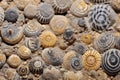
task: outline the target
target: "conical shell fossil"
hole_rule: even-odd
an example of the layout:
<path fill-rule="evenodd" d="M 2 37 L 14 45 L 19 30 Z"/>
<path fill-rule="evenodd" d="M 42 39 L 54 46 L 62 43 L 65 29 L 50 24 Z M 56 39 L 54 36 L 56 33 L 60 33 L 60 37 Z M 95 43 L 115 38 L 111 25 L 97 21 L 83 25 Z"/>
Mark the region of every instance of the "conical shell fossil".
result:
<path fill-rule="evenodd" d="M 7 43 L 10 44 L 16 44 L 17 43 L 22 39 L 23 35 L 23 31 L 22 27 L 18 27 L 18 26 L 14 24 L 9 24 L 11 25 L 8 24 L 4 26 L 3 25 L 1 32 L 2 39 Z"/>
<path fill-rule="evenodd" d="M 62 34 L 65 30 L 68 25 L 68 19 L 66 17 L 59 15 L 57 15 L 53 17 L 50 22 L 50 26 L 53 31 L 57 34 Z"/>
<path fill-rule="evenodd" d="M 1 26 L 4 20 L 5 14 L 4 15 L 4 10 L 1 6 L 0 9 L 0 24 Z"/>
<path fill-rule="evenodd" d="M 65 69 L 72 70 L 81 70 L 82 69 L 82 65 L 81 56 L 77 57 L 76 52 L 72 51 L 70 51 L 64 55 L 63 60 L 63 66 Z"/>
<path fill-rule="evenodd" d="M 90 50 L 86 51 L 84 55 L 82 57 L 82 61 L 83 67 L 89 70 L 95 70 L 99 68 L 101 64 L 101 55 L 95 50 Z"/>
<path fill-rule="evenodd" d="M 41 44 L 43 47 L 51 47 L 55 45 L 57 40 L 57 38 L 55 34 L 53 32 L 49 31 L 44 31 L 44 33 L 43 31 L 39 37 Z"/>
<path fill-rule="evenodd" d="M 103 53 L 102 60 L 102 67 L 107 74 L 112 75 L 116 75 L 120 70 L 120 51 L 116 49 L 111 49 Z"/>
<path fill-rule="evenodd" d="M 0 53 L 0 70 L 2 68 L 6 61 L 6 56 L 2 53 Z"/>

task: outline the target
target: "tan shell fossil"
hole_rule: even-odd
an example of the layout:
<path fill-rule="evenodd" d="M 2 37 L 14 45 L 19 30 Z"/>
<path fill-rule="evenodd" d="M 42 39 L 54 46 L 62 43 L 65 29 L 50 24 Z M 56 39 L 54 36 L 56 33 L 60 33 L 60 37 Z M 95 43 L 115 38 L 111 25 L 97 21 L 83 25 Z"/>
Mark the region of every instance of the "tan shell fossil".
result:
<path fill-rule="evenodd" d="M 15 68 L 18 67 L 21 63 L 22 62 L 19 56 L 15 54 L 11 54 L 13 55 L 9 56 L 8 60 L 7 58 L 7 62 L 11 67 Z"/>
<path fill-rule="evenodd" d="M 3 26 L 1 30 L 1 34 L 3 41 L 9 44 L 15 44 L 21 41 L 21 40 L 23 36 L 23 31 L 22 27 L 20 27 L 15 24 L 8 24 L 4 26 Z"/>
<path fill-rule="evenodd" d="M 66 53 L 63 58 L 63 67 L 68 70 L 81 70 L 82 69 L 82 65 L 81 56 L 79 56 L 81 55 L 77 56 L 75 51 L 70 51 Z"/>
<path fill-rule="evenodd" d="M 55 34 L 53 32 L 49 31 L 43 31 L 39 37 L 39 39 L 41 43 L 42 46 L 45 47 L 51 47 L 55 45 L 57 40 L 57 38 Z"/>
<path fill-rule="evenodd" d="M 66 17 L 59 15 L 57 15 L 53 17 L 50 22 L 50 26 L 53 31 L 57 34 L 62 34 L 65 30 L 68 25 L 68 19 Z"/>
<path fill-rule="evenodd" d="M 76 16 L 78 17 L 82 17 L 87 15 L 90 8 L 91 7 L 87 4 L 86 4 L 84 0 L 76 0 L 72 5 L 70 9 L 71 13 Z"/>
<path fill-rule="evenodd" d="M 0 70 L 2 68 L 6 61 L 6 56 L 4 54 L 0 52 Z"/>
<path fill-rule="evenodd" d="M 24 45 L 20 47 L 19 48 L 17 52 L 20 58 L 25 59 L 27 59 L 31 57 L 31 50 L 25 46 Z"/>
<path fill-rule="evenodd" d="M 52 64 L 50 65 L 56 66 L 60 65 L 62 62 L 62 56 L 63 58 L 62 54 L 63 54 L 62 50 L 61 50 L 58 48 L 46 48 L 42 51 L 42 55 L 41 53 L 43 60 L 48 64 Z"/>
<path fill-rule="evenodd" d="M 88 44 L 92 43 L 93 39 L 93 36 L 89 33 L 84 33 L 86 34 L 82 34 L 81 37 L 81 41 L 87 44 Z"/>
<path fill-rule="evenodd" d="M 4 15 L 4 10 L 1 6 L 0 9 L 0 24 L 1 26 L 4 20 L 5 14 Z"/>
<path fill-rule="evenodd" d="M 30 20 L 25 26 L 24 24 L 24 34 L 29 37 L 35 36 L 39 36 L 41 32 L 42 28 L 41 29 L 41 25 L 37 20 L 33 19 L 34 20 Z"/>
<path fill-rule="evenodd" d="M 101 55 L 95 50 L 89 50 L 87 51 L 86 51 L 84 55 L 82 57 L 82 61 L 83 67 L 87 69 L 88 70 L 95 70 L 99 68 L 101 64 Z"/>

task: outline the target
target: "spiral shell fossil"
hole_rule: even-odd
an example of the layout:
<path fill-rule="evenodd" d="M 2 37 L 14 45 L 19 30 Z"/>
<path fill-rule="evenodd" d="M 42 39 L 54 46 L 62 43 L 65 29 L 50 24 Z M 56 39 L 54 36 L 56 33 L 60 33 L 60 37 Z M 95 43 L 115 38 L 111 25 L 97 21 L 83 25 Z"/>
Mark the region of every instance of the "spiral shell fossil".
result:
<path fill-rule="evenodd" d="M 4 20 L 4 16 L 5 17 L 4 11 L 2 7 L 0 7 L 0 24 L 1 26 Z"/>
<path fill-rule="evenodd" d="M 57 38 L 55 34 L 53 32 L 49 31 L 44 31 L 44 33 L 43 31 L 39 37 L 41 44 L 43 47 L 51 47 L 55 45 L 57 40 Z"/>
<path fill-rule="evenodd" d="M 78 17 L 82 17 L 87 15 L 90 8 L 91 7 L 87 4 L 86 4 L 84 0 L 76 0 L 72 5 L 70 9 L 71 13 L 76 16 Z"/>
<path fill-rule="evenodd" d="M 116 14 L 110 6 L 106 4 L 107 5 L 103 4 L 98 4 L 100 5 L 96 4 L 98 5 L 94 5 L 89 12 L 88 16 L 89 18 L 90 28 L 91 26 L 92 30 L 99 31 L 104 31 L 110 29 L 108 28 L 112 28 L 110 27 L 114 24 L 115 20 Z"/>
<path fill-rule="evenodd" d="M 63 67 L 68 70 L 81 70 L 82 69 L 82 65 L 81 56 L 78 57 L 76 54 L 76 52 L 72 51 L 70 51 L 66 53 L 63 58 Z"/>
<path fill-rule="evenodd" d="M 2 68 L 6 61 L 6 56 L 2 53 L 0 53 L 0 70 Z"/>
<path fill-rule="evenodd" d="M 58 15 L 57 15 L 53 17 L 50 22 L 50 26 L 53 31 L 57 34 L 62 34 L 65 30 L 68 25 L 68 19 L 66 17 Z"/>
<path fill-rule="evenodd" d="M 89 50 L 87 51 L 86 51 L 82 57 L 82 61 L 83 67 L 87 69 L 88 70 L 97 70 L 100 66 L 102 61 L 101 60 L 101 55 L 95 50 Z"/>
<path fill-rule="evenodd" d="M 18 27 L 18 26 L 14 24 L 9 24 L 11 25 L 8 24 L 4 26 L 3 26 L 1 30 L 1 34 L 3 41 L 9 44 L 15 44 L 21 41 L 21 40 L 23 36 L 23 31 L 22 27 Z"/>
<path fill-rule="evenodd" d="M 105 32 L 103 33 L 99 36 L 98 37 L 94 42 L 94 46 L 97 50 L 101 52 L 102 50 L 102 52 L 111 48 L 115 46 L 116 40 L 115 36 L 111 33 L 109 32 Z"/>
<path fill-rule="evenodd" d="M 107 74 L 112 75 L 116 75 L 120 70 L 120 51 L 116 49 L 111 49 L 103 53 L 102 60 L 102 67 Z"/>

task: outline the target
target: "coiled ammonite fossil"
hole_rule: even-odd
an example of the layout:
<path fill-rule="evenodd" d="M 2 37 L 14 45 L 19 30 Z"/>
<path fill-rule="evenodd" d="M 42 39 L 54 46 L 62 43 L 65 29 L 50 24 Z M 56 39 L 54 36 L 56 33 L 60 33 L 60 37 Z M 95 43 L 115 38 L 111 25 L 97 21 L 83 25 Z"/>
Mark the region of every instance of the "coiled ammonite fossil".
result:
<path fill-rule="evenodd" d="M 69 51 L 68 54 L 67 52 L 63 58 L 63 67 L 68 70 L 81 70 L 82 69 L 82 65 L 81 56 L 78 57 L 76 54 L 77 53 L 73 51 Z"/>
<path fill-rule="evenodd" d="M 107 4 L 98 4 L 100 5 L 96 4 L 98 5 L 94 5 L 89 12 L 88 16 L 89 20 L 90 26 L 92 29 L 93 30 L 98 31 L 102 31 L 109 30 L 111 26 L 112 26 L 115 21 L 115 18 L 113 18 L 117 15 L 116 14 L 111 7 Z"/>
<path fill-rule="evenodd" d="M 98 37 L 94 42 L 94 47 L 100 52 L 102 52 L 111 48 L 115 46 L 116 40 L 115 36 L 113 34 L 109 32 L 105 32 L 103 33 L 99 36 Z"/>
<path fill-rule="evenodd" d="M 9 44 L 15 44 L 21 41 L 21 40 L 23 36 L 23 31 L 22 27 L 20 27 L 14 24 L 9 24 L 11 25 L 8 24 L 4 26 L 3 26 L 1 30 L 1 34 L 3 41 Z"/>
<path fill-rule="evenodd" d="M 120 50 L 115 49 L 111 49 L 103 53 L 102 60 L 102 67 L 107 74 L 112 75 L 116 75 L 119 71 L 120 73 Z"/>
<path fill-rule="evenodd" d="M 62 56 L 63 58 L 62 54 L 62 50 L 61 50 L 58 48 L 45 48 L 42 52 L 42 57 L 44 61 L 48 64 L 50 64 L 54 66 L 57 66 L 61 64 L 63 59 Z"/>
<path fill-rule="evenodd" d="M 6 57 L 5 54 L 1 53 L 0 54 L 0 70 L 2 68 L 6 61 Z"/>
<path fill-rule="evenodd" d="M 66 13 L 69 9 L 72 3 L 72 1 L 70 0 L 51 0 L 51 4 L 53 7 L 55 11 L 55 13 L 57 13 L 61 14 Z"/>
<path fill-rule="evenodd" d="M 101 55 L 95 50 L 89 50 L 85 52 L 82 57 L 82 63 L 83 67 L 87 69 L 88 70 L 96 70 L 100 67 L 101 63 Z"/>
<path fill-rule="evenodd" d="M 4 15 L 4 10 L 1 6 L 0 9 L 0 24 L 1 26 L 4 20 L 5 14 Z"/>
<path fill-rule="evenodd" d="M 90 10 L 90 6 L 87 4 L 86 4 L 84 0 L 76 0 L 72 5 L 70 9 L 71 13 L 76 16 L 79 17 L 83 17 L 87 15 L 89 10 Z"/>
<path fill-rule="evenodd" d="M 89 2 L 94 3 L 109 3 L 113 0 L 88 0 Z"/>
<path fill-rule="evenodd" d="M 37 18 L 40 23 L 49 23 L 51 19 L 54 15 L 54 11 L 51 5 L 47 3 L 41 3 L 38 7 L 38 9 Z"/>
<path fill-rule="evenodd" d="M 42 28 L 41 25 L 37 20 L 33 19 L 34 20 L 30 20 L 25 26 L 24 24 L 24 34 L 29 37 L 35 36 L 39 36 L 41 32 Z"/>
<path fill-rule="evenodd" d="M 43 60 L 42 60 L 40 56 L 35 56 L 37 57 L 32 58 L 30 62 L 29 63 L 29 69 L 31 73 L 36 74 L 42 74 L 43 72 L 44 65 L 45 65 Z"/>

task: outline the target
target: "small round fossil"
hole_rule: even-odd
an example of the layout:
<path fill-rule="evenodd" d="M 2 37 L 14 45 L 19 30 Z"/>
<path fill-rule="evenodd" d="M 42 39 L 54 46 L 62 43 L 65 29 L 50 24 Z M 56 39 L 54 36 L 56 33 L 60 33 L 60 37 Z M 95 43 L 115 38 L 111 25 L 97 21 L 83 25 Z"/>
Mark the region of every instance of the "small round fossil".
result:
<path fill-rule="evenodd" d="M 87 44 L 88 44 L 92 43 L 93 37 L 91 34 L 87 33 L 83 34 L 81 36 L 81 41 Z"/>
<path fill-rule="evenodd" d="M 86 4 L 84 0 L 76 0 L 72 5 L 70 9 L 71 13 L 74 15 L 78 17 L 82 17 L 87 15 L 89 10 L 90 10 L 90 6 L 87 4 Z"/>
<path fill-rule="evenodd" d="M 45 24 L 49 23 L 52 18 L 54 15 L 54 11 L 51 5 L 47 3 L 41 3 L 38 7 L 37 18 L 40 23 L 44 23 Z"/>
<path fill-rule="evenodd" d="M 114 47 L 116 42 L 116 39 L 114 35 L 110 32 L 106 32 L 102 33 L 99 37 L 98 35 L 98 39 L 97 37 L 95 41 L 94 40 L 94 45 L 95 49 L 96 49 L 100 52 L 102 52 L 109 49 Z"/>
<path fill-rule="evenodd" d="M 57 34 L 58 34 L 58 35 L 63 33 L 68 25 L 68 19 L 65 17 L 60 15 L 56 15 L 51 19 L 50 24 L 50 26 L 53 31 Z"/>
<path fill-rule="evenodd" d="M 8 24 L 4 26 L 3 26 L 1 30 L 1 34 L 3 41 L 9 44 L 15 44 L 21 41 L 21 40 L 23 36 L 23 31 L 22 27 L 18 27 L 18 26 L 14 24 L 9 24 L 11 25 Z"/>
<path fill-rule="evenodd" d="M 1 6 L 0 9 L 0 24 L 1 26 L 4 20 L 5 14 L 4 15 L 4 10 Z"/>
<path fill-rule="evenodd" d="M 120 73 L 120 51 L 116 49 L 111 49 L 103 53 L 102 58 L 102 67 L 105 72 L 110 75 L 116 75 L 119 71 Z"/>
<path fill-rule="evenodd" d="M 52 0 L 51 3 L 51 4 L 53 7 L 55 11 L 55 13 L 57 13 L 61 14 L 66 13 L 69 9 L 72 3 L 72 1 L 70 0 Z"/>
<path fill-rule="evenodd" d="M 66 29 L 64 33 L 63 34 L 63 38 L 68 41 L 72 39 L 73 37 L 74 32 L 70 29 Z"/>
<path fill-rule="evenodd" d="M 40 47 L 40 43 L 38 38 L 34 37 L 30 37 L 32 38 L 27 38 L 25 42 L 25 45 L 33 52 L 37 51 Z"/>
<path fill-rule="evenodd" d="M 62 51 L 58 48 L 46 48 L 42 51 L 42 55 L 41 53 L 43 60 L 48 64 L 52 64 L 50 65 L 56 66 L 60 65 L 62 63 L 62 59 L 63 55 L 62 57 Z"/>
<path fill-rule="evenodd" d="M 45 65 L 43 60 L 42 60 L 40 56 L 35 56 L 37 57 L 32 58 L 29 63 L 29 69 L 31 73 L 36 74 L 42 74 L 43 72 L 44 65 Z"/>
<path fill-rule="evenodd" d="M 76 52 L 72 51 L 70 51 L 66 53 L 63 58 L 63 67 L 68 70 L 81 70 L 82 69 L 82 65 L 81 56 L 78 57 L 76 54 Z"/>
<path fill-rule="evenodd" d="M 87 69 L 88 70 L 97 70 L 100 66 L 102 61 L 101 60 L 101 55 L 95 50 L 89 50 L 87 51 L 86 51 L 82 57 L 82 61 L 83 67 Z"/>
<path fill-rule="evenodd" d="M 117 15 L 116 14 L 112 8 L 107 4 L 96 4 L 98 5 L 94 5 L 89 12 L 88 16 L 91 29 L 97 31 L 102 31 L 109 30 L 111 28 L 115 21 Z"/>
<path fill-rule="evenodd" d="M 35 36 L 39 36 L 42 30 L 41 24 L 36 20 L 34 19 L 32 20 L 31 20 L 25 25 L 24 26 L 24 34 L 29 37 Z"/>
<path fill-rule="evenodd" d="M 20 47 L 19 48 L 17 51 L 17 52 L 20 57 L 20 58 L 25 59 L 26 59 L 30 58 L 31 54 L 31 50 L 25 46 L 24 45 Z"/>
<path fill-rule="evenodd" d="M 19 56 L 15 54 L 11 54 L 13 55 L 9 56 L 8 60 L 7 58 L 7 62 L 11 67 L 15 68 L 18 67 L 21 63 L 22 62 Z"/>
<path fill-rule="evenodd" d="M 13 22 L 13 23 L 17 21 L 19 15 L 16 9 L 12 8 L 11 8 L 7 10 L 6 9 L 5 15 L 5 19 L 9 22 Z"/>
<path fill-rule="evenodd" d="M 0 70 L 2 68 L 6 61 L 6 57 L 5 54 L 1 53 L 0 54 Z"/>
<path fill-rule="evenodd" d="M 39 38 L 42 46 L 45 47 L 51 47 L 55 45 L 56 44 L 57 38 L 55 34 L 50 31 L 45 31 L 43 32 L 42 32 Z"/>

